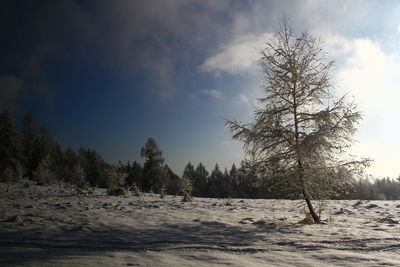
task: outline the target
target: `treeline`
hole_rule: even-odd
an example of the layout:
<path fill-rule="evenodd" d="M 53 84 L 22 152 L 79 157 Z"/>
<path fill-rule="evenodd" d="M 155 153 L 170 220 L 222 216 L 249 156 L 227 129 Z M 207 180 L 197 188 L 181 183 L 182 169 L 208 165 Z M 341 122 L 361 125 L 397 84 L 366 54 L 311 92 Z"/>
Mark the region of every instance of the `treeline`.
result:
<path fill-rule="evenodd" d="M 200 197 L 212 197 L 225 198 L 229 197 L 238 198 L 249 198 L 282 199 L 298 198 L 293 196 L 293 192 L 287 191 L 287 186 L 272 186 L 278 184 L 272 177 L 258 177 L 255 170 L 250 165 L 242 163 L 239 169 L 233 164 L 230 170 L 225 169 L 223 173 L 216 164 L 210 175 L 201 162 L 195 169 L 189 161 L 185 168 L 182 178 L 190 180 L 193 187 L 193 195 Z M 400 199 L 400 178 L 396 179 L 387 178 L 375 179 L 366 178 L 354 179 L 344 188 L 333 190 L 332 199 L 353 199 L 376 200 L 391 200 Z"/>
<path fill-rule="evenodd" d="M 210 173 L 201 162 L 196 167 L 189 162 L 186 166 L 181 177 L 174 173 L 165 162 L 161 151 L 158 147 L 156 141 L 150 138 L 141 150 L 141 157 L 145 160 L 143 165 L 136 161 L 124 163 L 110 164 L 104 161 L 99 153 L 92 149 L 81 147 L 78 152 L 69 147 L 63 150 L 46 128 L 39 128 L 31 112 L 28 112 L 22 122 L 20 129 L 16 126 L 11 115 L 8 111 L 3 111 L 0 115 L 0 181 L 13 182 L 24 178 L 32 180 L 39 184 L 46 185 L 60 181 L 73 184 L 82 189 L 93 187 L 108 188 L 111 192 L 120 188 L 132 188 L 138 191 L 175 195 L 179 194 L 183 195 L 201 197 L 234 198 L 296 198 L 291 192 L 287 191 L 288 186 L 272 187 L 273 184 L 277 184 L 273 177 L 260 177 L 253 165 L 243 161 L 238 168 L 235 164 L 229 169 L 221 170 L 217 163 Z M 372 182 L 366 178 L 358 180 L 354 180 L 344 189 L 337 189 L 334 193 L 335 199 L 400 199 L 400 181 L 388 178 L 377 179 Z"/>
<path fill-rule="evenodd" d="M 378 200 L 396 200 L 400 199 L 400 177 L 396 179 L 387 178 L 375 179 L 372 183 L 371 180 L 366 178 L 355 181 L 350 197 L 353 199 Z"/>
<path fill-rule="evenodd" d="M 146 161 L 143 167 L 138 163 L 124 165 L 120 162 L 114 165 L 105 162 L 99 153 L 92 149 L 86 148 L 80 148 L 78 152 L 69 147 L 64 151 L 46 128 L 39 128 L 31 112 L 27 113 L 23 120 L 20 131 L 16 126 L 10 112 L 4 110 L 0 115 L 0 181 L 14 182 L 24 178 L 29 179 L 43 185 L 48 185 L 60 181 L 73 184 L 80 188 L 99 187 L 114 190 L 123 186 L 127 187 L 136 184 L 141 189 L 147 192 L 153 190 L 158 192 L 167 187 L 168 193 L 175 194 L 179 191 L 180 179 L 164 162 L 161 152 L 153 139 L 149 140 L 141 152 Z"/>

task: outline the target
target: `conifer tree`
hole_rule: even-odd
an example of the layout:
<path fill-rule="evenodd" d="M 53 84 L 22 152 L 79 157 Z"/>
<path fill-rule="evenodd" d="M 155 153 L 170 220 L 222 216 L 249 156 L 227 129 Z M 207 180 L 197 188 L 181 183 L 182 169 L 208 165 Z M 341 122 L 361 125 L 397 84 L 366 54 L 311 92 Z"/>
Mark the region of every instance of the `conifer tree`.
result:
<path fill-rule="evenodd" d="M 209 196 L 214 197 L 221 197 L 221 192 L 220 187 L 222 179 L 223 181 L 224 176 L 221 170 L 220 169 L 218 164 L 215 164 L 214 168 L 211 173 L 208 182 L 208 192 Z"/>
<path fill-rule="evenodd" d="M 15 181 L 20 178 L 21 174 L 22 147 L 21 138 L 19 133 L 13 121 L 11 113 L 7 111 L 3 111 L 0 115 L 0 180 L 7 181 Z"/>
<path fill-rule="evenodd" d="M 231 168 L 229 172 L 229 183 L 231 187 L 231 189 L 234 193 L 234 195 L 232 193 L 231 196 L 238 196 L 240 194 L 239 181 L 238 172 L 235 164 L 232 164 Z"/>
<path fill-rule="evenodd" d="M 69 182 L 74 183 L 73 181 L 77 179 L 73 179 L 75 173 L 74 169 L 79 169 L 77 172 L 79 175 L 76 176 L 83 176 L 85 175 L 80 175 L 81 170 L 83 172 L 85 172 L 80 162 L 80 160 L 78 154 L 70 147 L 68 147 L 65 151 L 63 155 L 62 172 L 60 175 L 60 179 L 61 179 L 65 182 Z"/>
<path fill-rule="evenodd" d="M 196 196 L 206 196 L 207 185 L 207 181 L 208 177 L 209 174 L 204 165 L 200 162 L 196 168 L 194 172 L 193 195 Z"/>
<path fill-rule="evenodd" d="M 83 168 L 85 172 L 85 176 L 92 187 L 98 187 L 107 188 L 108 184 L 108 179 L 106 176 L 106 170 L 109 168 L 100 155 L 94 150 L 81 148 L 79 152 L 80 160 Z"/>
<path fill-rule="evenodd" d="M 127 168 L 128 176 L 126 182 L 128 186 L 131 186 L 135 185 L 139 187 L 142 187 L 143 181 L 143 169 L 141 165 L 137 162 L 135 161 L 131 164 L 133 165 L 128 164 L 128 170 Z"/>
<path fill-rule="evenodd" d="M 37 166 L 37 162 L 35 162 L 34 155 L 33 156 L 35 139 L 38 133 L 38 128 L 35 120 L 31 111 L 29 111 L 24 118 L 22 126 L 22 133 L 23 153 L 24 169 L 25 175 L 30 179 L 32 179 L 33 172 Z"/>
<path fill-rule="evenodd" d="M 146 143 L 144 147 L 142 147 L 141 152 L 141 156 L 146 159 L 143 169 L 143 178 L 144 180 L 143 185 L 143 189 L 148 192 L 152 191 L 156 193 L 159 193 L 161 189 L 166 185 L 166 175 L 164 167 L 163 169 L 164 163 L 164 158 L 162 157 L 162 153 L 154 139 L 149 138 Z"/>
<path fill-rule="evenodd" d="M 166 193 L 170 195 L 175 195 L 179 193 L 181 188 L 181 181 L 182 179 L 171 170 L 168 165 L 165 165 L 164 168 L 167 178 L 166 177 L 167 184 L 166 189 Z"/>
<path fill-rule="evenodd" d="M 182 179 L 188 179 L 192 184 L 193 182 L 195 174 L 195 171 L 193 165 L 192 166 L 191 162 L 188 162 L 184 169 L 182 176 Z"/>
<path fill-rule="evenodd" d="M 193 165 L 192 166 L 191 162 L 188 162 L 184 169 L 182 176 L 182 179 L 187 181 L 184 182 L 186 183 L 190 183 L 192 185 L 192 189 L 193 189 L 195 176 L 195 171 Z M 193 193 L 192 191 L 191 194 Z"/>
<path fill-rule="evenodd" d="M 49 174 L 48 176 L 54 178 L 45 180 L 49 182 L 54 181 L 60 178 L 61 180 L 61 173 L 62 169 L 60 168 L 63 163 L 63 152 L 61 148 L 50 133 L 46 128 L 41 128 L 35 138 L 33 145 L 31 157 L 32 161 L 32 165 L 29 167 L 35 170 L 40 167 L 41 171 L 37 172 L 34 179 L 38 180 L 38 173 L 42 173 Z"/>

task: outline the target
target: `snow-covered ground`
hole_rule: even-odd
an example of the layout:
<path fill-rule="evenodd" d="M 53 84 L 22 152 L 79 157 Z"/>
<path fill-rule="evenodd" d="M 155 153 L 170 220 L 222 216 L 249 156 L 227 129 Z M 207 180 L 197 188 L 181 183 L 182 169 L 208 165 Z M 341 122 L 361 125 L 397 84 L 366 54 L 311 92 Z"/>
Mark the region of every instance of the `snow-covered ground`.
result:
<path fill-rule="evenodd" d="M 282 200 L 262 200 L 234 199 L 229 203 L 223 199 L 209 199 L 195 198 L 193 202 L 181 202 L 181 197 L 168 196 L 162 200 L 158 195 L 147 195 L 140 197 L 111 197 L 99 190 L 93 195 L 77 195 L 74 189 L 64 186 L 39 187 L 35 185 L 25 189 L 24 183 L 11 184 L 0 183 L 0 265 L 59 266 L 209 266 L 217 265 L 236 266 L 373 266 L 400 266 L 400 201 L 327 201 L 322 218 L 327 220 L 325 224 L 309 225 L 297 223 L 304 218 L 303 206 L 300 201 Z"/>

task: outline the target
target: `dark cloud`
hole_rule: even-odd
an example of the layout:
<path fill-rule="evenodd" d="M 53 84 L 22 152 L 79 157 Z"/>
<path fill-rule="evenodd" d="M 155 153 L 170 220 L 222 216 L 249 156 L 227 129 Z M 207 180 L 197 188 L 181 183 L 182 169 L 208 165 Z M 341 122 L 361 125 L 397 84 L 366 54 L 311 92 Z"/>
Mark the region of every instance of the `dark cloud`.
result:
<path fill-rule="evenodd" d="M 220 44 L 226 43 L 235 36 L 250 32 L 255 33 L 265 31 L 265 22 L 281 16 L 281 12 L 269 12 L 284 6 L 278 2 L 221 0 L 168 0 L 140 0 L 134 1 L 126 0 L 114 1 L 98 0 L 74 1 L 70 0 L 52 1 L 54 0 L 24 1 L 11 0 L 2 2 L 0 12 L 0 35 L 2 42 L 0 46 L 0 56 L 3 64 L 0 68 L 0 74 L 11 74 L 25 81 L 26 89 L 32 91 L 33 96 L 45 92 L 47 99 L 52 95 L 48 93 L 58 88 L 51 79 L 59 68 L 66 73 L 61 74 L 65 80 L 72 80 L 75 72 L 82 76 L 85 72 L 100 69 L 122 79 L 130 79 L 138 75 L 145 83 L 147 89 L 163 98 L 167 98 L 175 94 L 180 84 L 184 84 L 188 71 L 196 72 L 207 56 L 213 55 Z M 131 90 L 144 90 L 144 88 L 131 88 Z M 260 15 L 268 11 L 268 16 Z"/>
<path fill-rule="evenodd" d="M 2 1 L 0 11 L 0 58 L 2 63 L 0 67 L 0 74 L 3 78 L 0 84 L 0 94 L 2 106 L 9 109 L 18 107 L 24 100 L 35 99 L 45 103 L 50 103 L 53 95 L 54 86 L 49 81 L 49 72 L 52 68 L 54 63 L 67 52 L 68 44 L 71 39 L 88 36 L 84 21 L 84 15 L 73 1 Z M 15 82 L 11 87 L 10 81 L 19 81 L 17 87 Z"/>
<path fill-rule="evenodd" d="M 44 0 L 34 1 L 6 0 L 1 2 L 0 15 L 0 75 L 12 75 L 24 81 L 25 86 L 36 95 L 40 92 L 49 92 L 57 88 L 51 79 L 58 68 L 69 68 L 63 75 L 66 80 L 75 73 L 81 74 L 99 68 L 123 79 L 129 79 L 134 76 L 140 76 L 150 90 L 163 98 L 172 96 L 190 71 L 195 72 L 206 58 L 216 53 L 221 46 L 240 36 L 248 34 L 259 34 L 270 31 L 284 13 L 296 19 L 295 23 L 310 21 L 311 13 L 320 9 L 320 4 L 309 1 L 296 2 L 288 1 L 186 0 L 122 0 L 118 1 L 96 0 Z M 145 88 L 132 88 L 132 90 L 142 90 Z M 35 84 L 39 84 L 40 89 L 34 88 Z M 44 91 L 44 86 L 50 86 Z"/>
<path fill-rule="evenodd" d="M 98 34 L 99 38 L 97 42 L 105 41 L 104 52 L 108 66 L 112 66 L 120 74 L 130 75 L 132 71 L 141 68 L 151 81 L 151 87 L 158 92 L 160 96 L 165 97 L 173 94 L 176 86 L 175 80 L 181 75 L 179 67 L 183 65 L 198 64 L 198 62 L 184 62 L 191 57 L 191 59 L 219 39 L 230 34 L 225 32 L 223 22 L 230 19 L 228 10 L 229 1 L 171 1 L 155 0 L 153 1 L 119 1 L 118 6 L 108 1 L 98 3 L 92 13 L 95 21 L 100 25 Z"/>
<path fill-rule="evenodd" d="M 144 1 L 56 1 L 49 0 L 35 1 L 2 1 L 3 7 L 0 12 L 0 35 L 2 40 L 0 56 L 5 64 L 0 69 L 0 73 L 10 73 L 24 80 L 29 88 L 33 83 L 41 80 L 45 83 L 54 64 L 74 65 L 73 69 L 83 71 L 99 67 L 126 78 L 138 73 L 142 74 L 145 80 L 149 80 L 149 87 L 163 98 L 173 95 L 176 87 L 176 80 L 188 66 L 197 65 L 202 61 L 188 62 L 220 39 L 227 39 L 230 33 L 225 24 L 232 21 L 234 13 L 230 7 L 235 7 L 234 2 L 226 0 L 220 1 L 204 1 L 196 0 L 180 1 L 176 0 L 166 1 L 162 0 Z"/>
<path fill-rule="evenodd" d="M 12 110 L 16 110 L 18 107 L 18 101 L 21 97 L 23 94 L 23 87 L 24 83 L 23 80 L 16 77 L 12 75 L 0 75 L 0 111 L 5 109 Z"/>

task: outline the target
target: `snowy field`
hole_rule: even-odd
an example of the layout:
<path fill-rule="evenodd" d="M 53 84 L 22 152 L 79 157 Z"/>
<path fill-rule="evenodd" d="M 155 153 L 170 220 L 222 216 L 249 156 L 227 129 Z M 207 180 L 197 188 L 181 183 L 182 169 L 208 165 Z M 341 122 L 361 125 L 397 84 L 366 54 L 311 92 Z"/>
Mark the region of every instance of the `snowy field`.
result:
<path fill-rule="evenodd" d="M 162 200 L 158 195 L 132 196 L 127 198 L 106 196 L 104 191 L 99 190 L 93 195 L 77 195 L 74 189 L 66 186 L 41 187 L 35 186 L 25 188 L 23 183 L 13 184 L 0 183 L 0 266 L 22 265 L 33 266 L 219 266 L 400 266 L 400 201 L 327 201 L 323 214 L 324 224 L 310 225 L 298 223 L 304 218 L 302 202 L 287 200 L 263 200 L 233 199 L 231 203 L 223 199 L 208 199 L 196 198 L 190 203 L 181 202 L 181 197 L 168 196 Z"/>

